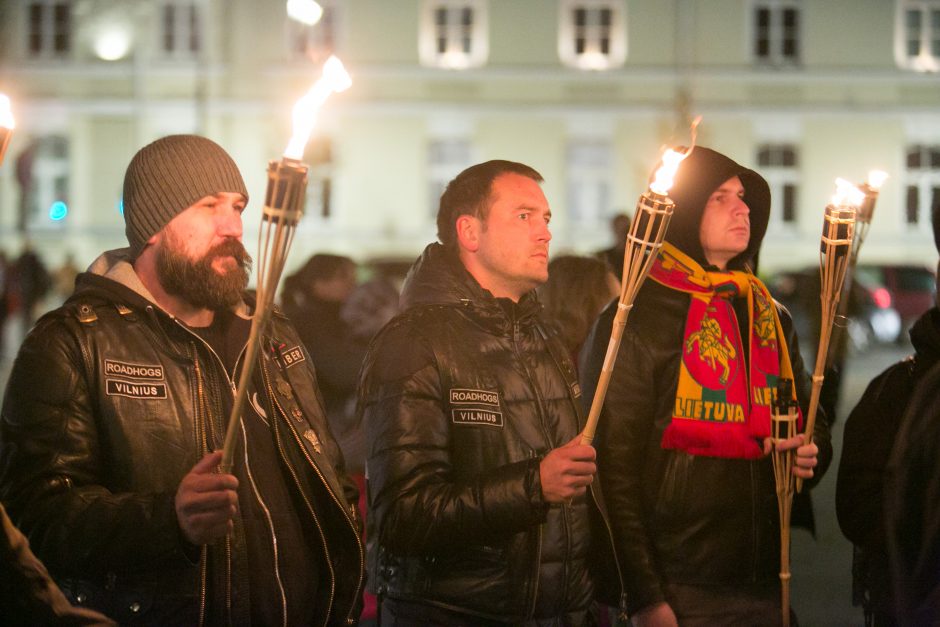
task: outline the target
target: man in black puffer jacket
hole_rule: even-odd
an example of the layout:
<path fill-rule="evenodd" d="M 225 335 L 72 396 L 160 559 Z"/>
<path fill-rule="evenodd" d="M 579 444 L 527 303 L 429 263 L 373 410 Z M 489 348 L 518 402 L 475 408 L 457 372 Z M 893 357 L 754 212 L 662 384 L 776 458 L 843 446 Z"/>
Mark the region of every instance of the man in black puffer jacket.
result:
<path fill-rule="evenodd" d="M 342 457 L 328 429 L 311 362 L 289 320 L 275 312 L 262 340 L 258 366 L 241 419 L 232 472 L 215 472 L 250 329 L 251 303 L 244 300 L 250 260 L 240 240 L 247 190 L 235 163 L 219 145 L 199 136 L 181 135 L 162 138 L 141 149 L 128 167 L 123 191 L 128 248 L 104 253 L 77 281 L 76 290 L 64 306 L 43 317 L 23 343 L 10 376 L 0 419 L 0 499 L 71 602 L 103 612 L 122 625 L 350 625 L 359 620 L 364 554 L 358 532 L 357 491 L 343 470 Z"/>
<path fill-rule="evenodd" d="M 777 306 L 748 266 L 758 250 L 769 220 L 770 195 L 767 183 L 758 174 L 707 148 L 696 147 L 680 167 L 669 195 L 676 204 L 665 245 L 637 297 L 616 362 L 596 437 L 600 480 L 611 517 L 617 554 L 624 573 L 628 601 L 635 625 L 772 625 L 781 622 L 779 583 L 779 525 L 770 447 L 770 400 L 778 378 L 795 379 L 796 398 L 805 412 L 810 388 L 788 314 Z M 817 481 L 832 458 L 827 419 L 820 415 L 816 420 L 815 444 L 803 446 L 799 435 L 777 444 L 780 449 L 797 449 L 795 475 Z M 606 309 L 586 343 L 582 381 L 592 387 L 606 350 L 614 307 Z"/>
<path fill-rule="evenodd" d="M 541 319 L 533 288 L 547 279 L 550 210 L 539 185 L 542 177 L 529 167 L 514 162 L 492 161 L 466 169 L 449 184 L 439 204 L 438 234 L 442 244 L 430 244 L 412 268 L 403 289 L 400 314 L 375 339 L 364 364 L 359 403 L 370 447 L 367 463 L 370 496 L 369 549 L 370 580 L 381 600 L 382 625 L 591 625 L 592 586 L 587 564 L 590 539 L 588 490 L 595 472 L 594 449 L 579 443 L 578 389 L 571 360 Z"/>

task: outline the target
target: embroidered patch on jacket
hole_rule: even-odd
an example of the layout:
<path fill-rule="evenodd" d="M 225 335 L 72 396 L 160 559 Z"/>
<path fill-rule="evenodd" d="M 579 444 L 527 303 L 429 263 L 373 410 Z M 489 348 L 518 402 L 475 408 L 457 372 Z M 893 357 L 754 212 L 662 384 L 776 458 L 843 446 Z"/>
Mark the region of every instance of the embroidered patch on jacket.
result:
<path fill-rule="evenodd" d="M 149 383 L 131 382 L 108 378 L 106 381 L 106 393 L 110 396 L 122 396 L 131 398 L 148 399 L 163 399 L 167 398 L 166 384 L 160 383 Z"/>
<path fill-rule="evenodd" d="M 498 392 L 493 391 L 470 389 L 450 389 L 450 403 L 454 405 L 467 404 L 475 404 L 489 405 L 499 407 L 499 397 Z"/>
<path fill-rule="evenodd" d="M 300 345 L 299 345 L 292 348 L 281 351 L 281 357 L 285 368 L 288 368 L 306 360 L 305 359 L 304 353 Z"/>
<path fill-rule="evenodd" d="M 452 420 L 454 424 L 469 425 L 482 425 L 498 427 L 503 427 L 503 417 L 501 412 L 483 409 L 469 408 L 456 408 L 452 410 Z"/>
<path fill-rule="evenodd" d="M 153 365 L 137 364 L 109 359 L 105 359 L 105 376 L 117 376 L 130 379 L 137 379 L 151 381 L 162 381 L 164 378 L 164 373 L 162 365 L 158 364 Z"/>

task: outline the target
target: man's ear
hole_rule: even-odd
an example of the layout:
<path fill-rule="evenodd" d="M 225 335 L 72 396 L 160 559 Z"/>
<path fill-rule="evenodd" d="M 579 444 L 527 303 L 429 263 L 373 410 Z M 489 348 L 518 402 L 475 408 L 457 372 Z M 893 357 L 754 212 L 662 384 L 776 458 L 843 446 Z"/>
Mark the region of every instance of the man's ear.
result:
<path fill-rule="evenodd" d="M 481 221 L 473 215 L 465 214 L 458 217 L 456 223 L 456 228 L 457 240 L 460 248 L 472 252 L 476 252 L 479 247 L 479 234 L 482 227 Z"/>

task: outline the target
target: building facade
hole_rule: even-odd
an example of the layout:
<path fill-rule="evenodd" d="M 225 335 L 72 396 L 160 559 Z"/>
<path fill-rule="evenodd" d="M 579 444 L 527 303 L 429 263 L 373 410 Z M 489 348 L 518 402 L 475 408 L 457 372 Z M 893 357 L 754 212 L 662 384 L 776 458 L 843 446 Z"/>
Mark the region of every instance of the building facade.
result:
<path fill-rule="evenodd" d="M 281 155 L 290 135 L 291 107 L 315 80 L 329 54 L 340 56 L 353 78 L 352 89 L 332 97 L 322 111 L 304 159 L 310 166 L 307 209 L 289 263 L 296 266 L 314 252 L 338 252 L 360 260 L 414 257 L 435 234 L 436 201 L 446 181 L 469 164 L 495 157 L 523 161 L 542 171 L 553 212 L 554 251 L 588 252 L 610 245 L 609 217 L 618 212 L 631 213 L 664 144 L 686 144 L 690 117 L 703 115 L 698 140 L 764 173 L 773 187 L 773 218 L 761 256 L 761 271 L 817 264 L 823 210 L 839 176 L 861 182 L 874 167 L 889 172 L 862 256 L 867 261 L 936 263 L 929 208 L 940 201 L 940 0 L 321 0 L 323 15 L 312 27 L 289 18 L 282 0 L 1 0 L 0 5 L 0 91 L 11 97 L 17 127 L 0 173 L 0 248 L 15 252 L 27 236 L 53 264 L 70 251 L 84 265 L 102 248 L 123 246 L 121 186 L 125 166 L 137 148 L 166 133 L 197 132 L 216 139 L 230 151 L 243 170 L 252 197 L 245 220 L 249 252 L 255 245 L 267 161 Z"/>

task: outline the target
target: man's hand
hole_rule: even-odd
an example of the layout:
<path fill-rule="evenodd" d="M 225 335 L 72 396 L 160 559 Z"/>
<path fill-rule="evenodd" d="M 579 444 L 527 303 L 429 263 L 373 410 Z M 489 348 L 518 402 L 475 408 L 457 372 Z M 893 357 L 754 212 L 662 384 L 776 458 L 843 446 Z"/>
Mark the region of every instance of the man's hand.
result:
<path fill-rule="evenodd" d="M 784 451 L 796 449 L 796 455 L 793 468 L 793 475 L 803 479 L 811 479 L 814 475 L 814 469 L 818 463 L 817 459 L 818 449 L 816 443 L 804 444 L 804 436 L 799 434 L 790 438 L 778 441 L 775 448 L 779 451 Z M 765 455 L 770 453 L 773 449 L 774 444 L 772 438 L 765 438 L 764 443 L 764 451 Z"/>
<path fill-rule="evenodd" d="M 631 619 L 634 627 L 678 627 L 677 619 L 671 607 L 666 602 L 661 602 L 654 605 L 648 606 L 636 613 Z"/>
<path fill-rule="evenodd" d="M 222 458 L 222 451 L 215 451 L 204 456 L 181 481 L 175 497 L 175 507 L 179 525 L 186 539 L 196 545 L 207 544 L 231 532 L 234 526 L 233 519 L 238 510 L 237 478 L 230 474 L 220 474 L 215 471 Z"/>
<path fill-rule="evenodd" d="M 580 434 L 562 447 L 551 450 L 540 462 L 540 476 L 543 498 L 550 503 L 568 503 L 576 496 L 583 494 L 591 483 L 596 472 L 596 451 L 591 445 L 580 445 L 581 436 Z"/>

